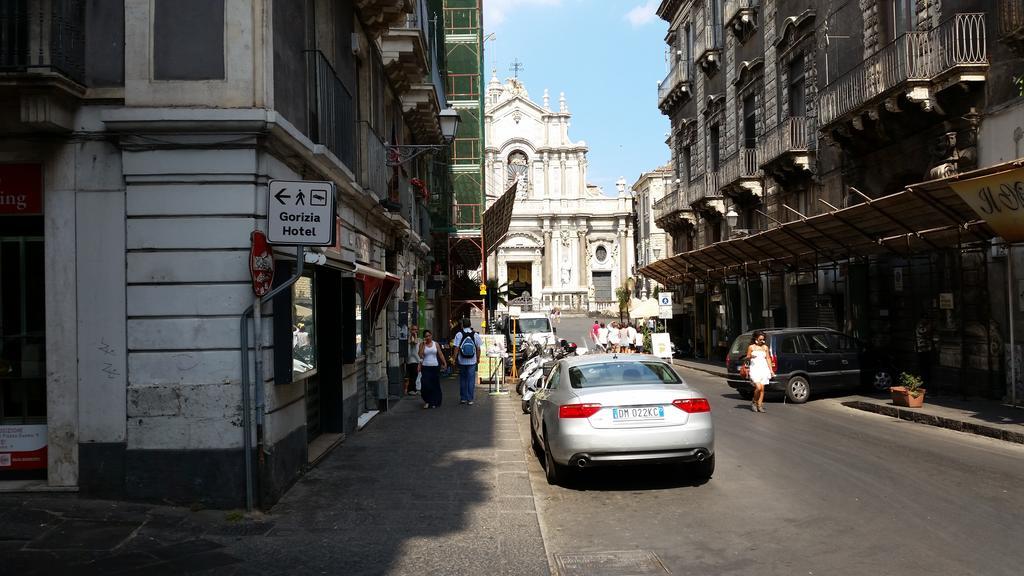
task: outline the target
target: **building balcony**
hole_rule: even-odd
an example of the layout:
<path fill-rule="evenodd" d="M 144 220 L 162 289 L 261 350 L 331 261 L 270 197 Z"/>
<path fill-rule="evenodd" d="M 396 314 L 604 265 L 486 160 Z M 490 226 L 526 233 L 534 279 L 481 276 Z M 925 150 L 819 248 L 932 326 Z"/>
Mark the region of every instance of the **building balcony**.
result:
<path fill-rule="evenodd" d="M 426 0 L 415 0 L 409 13 L 402 19 L 388 28 L 381 38 L 381 55 L 386 73 L 392 85 L 400 96 L 408 92 L 412 85 L 424 83 L 424 79 L 430 76 L 431 45 L 429 39 L 429 20 Z"/>
<path fill-rule="evenodd" d="M 816 147 L 815 133 L 813 120 L 802 116 L 792 116 L 785 119 L 758 139 L 758 159 L 761 167 L 767 171 L 780 171 L 794 170 L 811 171 L 813 164 L 812 156 Z"/>
<path fill-rule="evenodd" d="M 720 181 L 720 173 L 716 171 L 709 171 L 689 183 L 688 191 L 686 202 L 694 210 L 707 213 L 719 213 L 724 214 L 724 196 L 721 190 Z"/>
<path fill-rule="evenodd" d="M 7 111 L 12 117 L 12 128 L 16 130 L 70 131 L 73 127 L 73 118 L 78 101 L 85 95 L 85 45 L 84 28 L 85 0 L 52 0 L 48 2 L 0 2 L 0 92 L 14 92 L 20 105 Z"/>
<path fill-rule="evenodd" d="M 760 6 L 761 0 L 726 0 L 725 4 L 724 17 L 725 27 L 733 32 L 736 37 L 742 39 L 746 39 L 756 26 L 756 17 L 757 11 Z"/>
<path fill-rule="evenodd" d="M 723 30 L 721 24 L 713 24 L 704 27 L 696 36 L 694 44 L 694 50 L 695 62 L 706 74 L 713 74 L 720 67 L 724 43 L 723 38 Z"/>
<path fill-rule="evenodd" d="M 340 160 L 351 169 L 356 168 L 357 144 L 356 104 L 352 95 L 340 80 L 335 71 L 321 51 L 311 50 L 306 52 L 308 90 L 311 98 L 309 113 L 309 138 L 316 143 L 324 145 Z"/>
<path fill-rule="evenodd" d="M 404 21 L 408 13 L 413 10 L 414 0 L 355 0 L 355 6 L 359 11 L 364 28 L 371 37 L 376 38 L 393 26 L 398 25 Z"/>
<path fill-rule="evenodd" d="M 998 0 L 997 12 L 999 40 L 1007 44 L 1019 55 L 1024 54 L 1024 0 Z"/>
<path fill-rule="evenodd" d="M 359 122 L 361 149 L 364 151 L 360 158 L 359 182 L 361 187 L 372 194 L 381 202 L 389 202 L 388 175 L 390 169 L 387 164 L 388 156 L 385 142 L 367 121 Z"/>
<path fill-rule="evenodd" d="M 690 99 L 692 94 L 691 65 L 687 60 L 677 59 L 666 77 L 658 86 L 658 106 L 663 114 L 668 115 L 678 106 L 683 104 Z"/>
<path fill-rule="evenodd" d="M 744 147 L 723 162 L 719 175 L 719 184 L 723 194 L 738 197 L 748 195 L 760 197 L 763 191 L 763 176 L 758 159 L 758 151 L 756 147 L 749 148 Z"/>
<path fill-rule="evenodd" d="M 854 129 L 862 129 L 865 117 L 876 121 L 881 108 L 893 113 L 901 112 L 903 101 L 919 104 L 926 112 L 934 109 L 936 94 L 955 84 L 985 81 L 988 67 L 986 47 L 985 13 L 961 13 L 930 30 L 911 32 L 902 35 L 850 71 L 827 85 L 820 94 L 818 116 L 820 130 L 828 132 L 848 122 Z"/>
<path fill-rule="evenodd" d="M 655 222 L 660 228 L 667 230 L 673 229 L 685 220 L 680 216 L 691 211 L 689 205 L 686 201 L 686 185 L 681 183 L 673 186 L 671 191 L 653 204 L 652 209 Z"/>

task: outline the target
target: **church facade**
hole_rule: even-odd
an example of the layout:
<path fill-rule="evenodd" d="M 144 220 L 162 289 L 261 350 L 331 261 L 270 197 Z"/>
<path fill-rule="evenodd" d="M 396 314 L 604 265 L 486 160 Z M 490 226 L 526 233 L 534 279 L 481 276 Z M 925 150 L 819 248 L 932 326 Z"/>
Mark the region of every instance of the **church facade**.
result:
<path fill-rule="evenodd" d="M 616 196 L 605 194 L 601 188 L 587 182 L 587 144 L 583 141 L 572 142 L 568 133 L 571 116 L 563 94 L 553 110 L 546 89 L 541 104 L 532 101 L 522 83 L 514 78 L 502 83 L 493 75 L 488 85 L 485 107 L 485 169 L 488 185 L 488 204 L 494 201 L 513 184 L 517 183 L 517 197 L 506 239 L 488 259 L 489 276 L 496 276 L 500 285 L 507 284 L 510 296 L 528 308 L 591 311 L 615 309 L 615 292 L 633 273 L 635 261 L 632 199 L 623 179 L 618 180 Z"/>

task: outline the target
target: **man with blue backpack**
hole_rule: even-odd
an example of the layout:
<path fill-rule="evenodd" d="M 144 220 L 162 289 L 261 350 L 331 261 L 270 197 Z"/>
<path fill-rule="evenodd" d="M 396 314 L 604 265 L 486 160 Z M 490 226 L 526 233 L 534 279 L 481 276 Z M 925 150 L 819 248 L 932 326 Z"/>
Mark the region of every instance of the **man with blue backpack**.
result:
<path fill-rule="evenodd" d="M 462 318 L 462 329 L 454 338 L 456 361 L 459 367 L 460 397 L 460 404 L 474 405 L 477 366 L 479 361 L 479 352 L 484 345 L 481 336 L 472 329 L 469 318 Z"/>

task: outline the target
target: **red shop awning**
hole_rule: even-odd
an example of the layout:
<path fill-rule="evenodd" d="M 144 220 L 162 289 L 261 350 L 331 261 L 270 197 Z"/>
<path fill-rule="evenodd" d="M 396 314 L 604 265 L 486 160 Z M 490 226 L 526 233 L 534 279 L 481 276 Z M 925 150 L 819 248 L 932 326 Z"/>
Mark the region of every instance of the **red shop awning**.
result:
<path fill-rule="evenodd" d="M 367 313 L 365 319 L 373 326 L 399 284 L 401 279 L 396 275 L 361 265 L 357 265 L 355 278 L 363 283 L 364 308 Z"/>

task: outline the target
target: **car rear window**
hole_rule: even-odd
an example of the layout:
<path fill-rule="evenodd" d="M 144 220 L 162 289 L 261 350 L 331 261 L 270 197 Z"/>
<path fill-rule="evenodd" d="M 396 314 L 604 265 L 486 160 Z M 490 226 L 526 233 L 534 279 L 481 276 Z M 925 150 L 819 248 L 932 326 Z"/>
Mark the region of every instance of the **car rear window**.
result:
<path fill-rule="evenodd" d="M 748 334 L 744 334 L 737 337 L 729 351 L 729 355 L 745 355 L 748 347 L 751 341 L 752 335 Z"/>
<path fill-rule="evenodd" d="M 679 384 L 681 380 L 672 368 L 661 362 L 619 361 L 612 362 L 589 364 L 571 367 L 569 371 L 570 384 L 572 388 L 590 388 L 606 386 L 635 385 L 662 384 Z"/>

